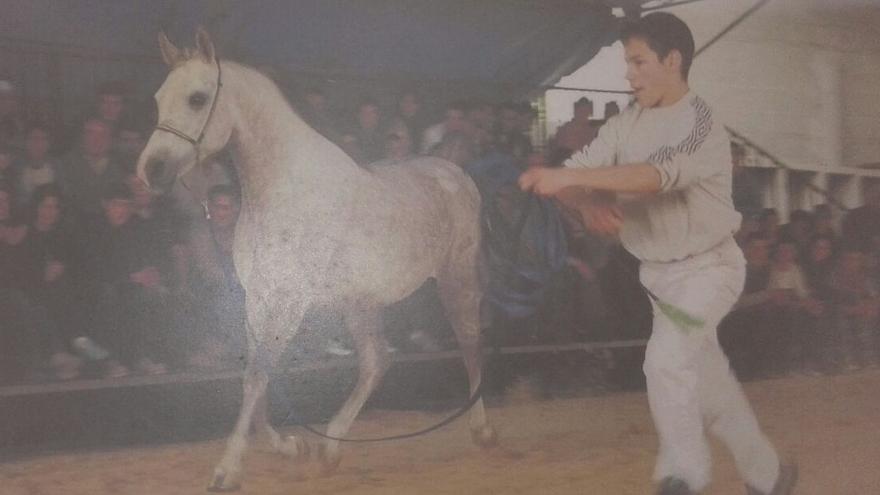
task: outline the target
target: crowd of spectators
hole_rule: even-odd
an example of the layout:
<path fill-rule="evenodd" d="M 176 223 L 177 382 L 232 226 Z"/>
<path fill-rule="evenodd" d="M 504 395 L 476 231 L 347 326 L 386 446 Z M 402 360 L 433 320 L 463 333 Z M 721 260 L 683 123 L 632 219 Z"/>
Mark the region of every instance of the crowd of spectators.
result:
<path fill-rule="evenodd" d="M 189 173 L 169 196 L 155 196 L 135 177 L 135 162 L 148 137 L 150 116 L 132 109 L 124 85 L 107 84 L 98 89 L 93 110 L 77 122 L 73 139 L 42 123 L 23 120 L 15 86 L 0 80 L 0 292 L 2 381 L 51 378 L 68 379 L 87 374 L 118 378 L 133 373 L 158 374 L 174 368 L 238 366 L 245 355 L 244 296 L 232 264 L 232 239 L 240 202 L 234 169 L 228 157 L 209 162 Z M 792 213 L 790 224 L 780 226 L 775 210 L 763 209 L 746 172 L 736 166 L 734 198 L 745 217 L 737 238 L 748 259 L 748 276 L 742 301 L 721 327 L 721 337 L 735 368 L 743 374 L 769 375 L 799 371 L 819 374 L 877 363 L 880 272 L 880 186 L 868 189 L 865 206 L 847 213 L 841 234 L 836 233 L 829 205 Z M 363 166 L 377 167 L 421 154 L 441 155 L 468 170 L 482 160 L 512 168 L 511 175 L 534 163 L 556 165 L 594 139 L 601 122 L 593 118 L 593 104 L 585 97 L 574 103 L 574 118 L 559 129 L 538 160 L 529 134 L 537 112 L 526 102 L 450 101 L 439 116 L 428 114 L 418 91 L 402 91 L 388 109 L 372 98 L 363 98 L 340 119 L 321 89 L 313 86 L 293 99 L 301 116 Z M 607 283 L 626 276 L 604 267 L 608 245 L 587 233 L 567 211 L 568 264 L 547 295 L 548 302 L 530 326 L 531 340 L 586 339 L 609 335 L 603 328 L 614 327 L 603 308 L 631 297 L 607 291 L 640 291 L 636 284 Z M 411 297 L 385 311 L 386 327 L 392 346 L 439 350 L 452 335 L 437 303 L 436 287 L 428 282 Z M 329 338 L 323 351 L 333 354 L 351 354 L 343 339 Z M 620 110 L 613 103 L 604 108 L 606 119 Z M 739 163 L 743 150 L 734 147 L 734 160 Z"/>

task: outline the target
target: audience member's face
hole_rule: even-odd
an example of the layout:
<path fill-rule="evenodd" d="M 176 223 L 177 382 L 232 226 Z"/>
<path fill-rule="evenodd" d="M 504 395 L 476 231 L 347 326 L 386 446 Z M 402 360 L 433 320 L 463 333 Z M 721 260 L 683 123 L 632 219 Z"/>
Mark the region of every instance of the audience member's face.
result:
<path fill-rule="evenodd" d="M 378 106 L 371 104 L 363 105 L 359 108 L 357 119 L 359 124 L 362 129 L 371 130 L 377 129 L 380 121 L 380 112 Z"/>
<path fill-rule="evenodd" d="M 574 107 L 574 121 L 582 123 L 587 123 L 592 116 L 593 111 L 591 105 L 578 105 Z"/>
<path fill-rule="evenodd" d="M 652 50 L 645 40 L 637 37 L 624 41 L 625 59 L 627 66 L 626 78 L 633 90 L 633 95 L 640 105 L 645 108 L 649 108 L 668 105 L 675 102 L 668 101 L 671 96 L 671 90 L 680 80 L 679 68 L 671 63 L 672 51 L 662 61 L 656 52 Z"/>
<path fill-rule="evenodd" d="M 108 94 L 104 94 L 99 96 L 98 111 L 102 119 L 111 122 L 116 122 L 123 111 L 124 101 L 122 95 Z"/>
<path fill-rule="evenodd" d="M 395 159 L 401 159 L 412 155 L 412 143 L 408 130 L 403 126 L 391 126 L 386 133 L 386 158 Z"/>
<path fill-rule="evenodd" d="M 60 217 L 61 211 L 59 198 L 55 196 L 47 196 L 42 199 L 37 207 L 36 214 L 36 223 L 41 226 L 48 227 L 56 225 Z"/>
<path fill-rule="evenodd" d="M 446 132 L 463 132 L 467 130 L 465 114 L 462 110 L 456 109 L 448 109 L 445 114 L 444 124 Z"/>
<path fill-rule="evenodd" d="M 145 146 L 146 142 L 142 133 L 134 130 L 121 130 L 118 137 L 119 149 L 126 153 L 134 155 L 139 155 Z"/>
<path fill-rule="evenodd" d="M 416 96 L 410 93 L 408 93 L 403 95 L 399 101 L 399 109 L 400 113 L 403 117 L 410 118 L 414 117 L 420 109 L 420 104 Z"/>
<path fill-rule="evenodd" d="M 10 197 L 8 192 L 4 191 L 0 191 L 0 221 L 7 221 L 10 217 Z"/>
<path fill-rule="evenodd" d="M 832 255 L 832 245 L 829 239 L 816 239 L 811 246 L 811 253 L 810 251 L 811 260 L 815 262 L 821 262 L 830 259 Z"/>
<path fill-rule="evenodd" d="M 133 213 L 133 206 L 131 200 L 120 198 L 114 198 L 112 199 L 104 200 L 102 203 L 104 209 L 105 217 L 110 225 L 116 227 L 124 225 L 129 221 Z"/>
<path fill-rule="evenodd" d="M 862 272 L 865 266 L 863 254 L 857 251 L 851 251 L 844 253 L 841 257 L 841 267 L 846 273 L 853 274 L 858 274 Z"/>
<path fill-rule="evenodd" d="M 786 242 L 787 243 L 781 243 L 777 245 L 776 252 L 774 258 L 776 262 L 782 265 L 787 265 L 793 263 L 796 259 L 796 249 L 794 245 Z"/>
<path fill-rule="evenodd" d="M 326 108 L 326 103 L 324 95 L 319 93 L 312 92 L 305 94 L 305 99 L 307 103 L 311 109 L 317 112 L 323 112 Z"/>
<path fill-rule="evenodd" d="M 83 148 L 87 156 L 96 157 L 102 157 L 106 156 L 110 149 L 112 138 L 110 129 L 108 125 L 100 121 L 94 120 L 90 120 L 85 123 L 83 133 Z"/>
<path fill-rule="evenodd" d="M 224 194 L 220 194 L 212 198 L 208 204 L 208 209 L 212 225 L 219 228 L 229 228 L 235 224 L 240 208 L 238 202 L 230 196 Z"/>
<path fill-rule="evenodd" d="M 41 129 L 32 129 L 27 136 L 25 145 L 28 158 L 33 162 L 38 162 L 46 158 L 50 146 L 48 134 L 47 132 Z M 34 163 L 39 165 L 41 163 Z"/>
<path fill-rule="evenodd" d="M 753 239 L 747 243 L 746 248 L 744 252 L 748 265 L 755 267 L 761 267 L 766 266 L 769 262 L 769 244 L 766 240 L 760 239 Z"/>
<path fill-rule="evenodd" d="M 152 194 L 147 186 L 136 175 L 132 174 L 127 177 L 125 181 L 133 196 L 133 201 L 135 207 L 142 208 L 149 206 L 153 200 Z"/>

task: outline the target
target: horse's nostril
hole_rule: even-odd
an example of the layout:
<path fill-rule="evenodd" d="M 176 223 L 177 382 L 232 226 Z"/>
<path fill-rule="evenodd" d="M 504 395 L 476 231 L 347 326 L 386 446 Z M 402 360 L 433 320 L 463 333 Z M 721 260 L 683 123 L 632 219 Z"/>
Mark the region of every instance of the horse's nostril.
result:
<path fill-rule="evenodd" d="M 148 162 L 147 171 L 147 178 L 152 182 L 162 178 L 164 176 L 165 172 L 166 165 L 164 160 L 158 159 L 152 159 Z"/>

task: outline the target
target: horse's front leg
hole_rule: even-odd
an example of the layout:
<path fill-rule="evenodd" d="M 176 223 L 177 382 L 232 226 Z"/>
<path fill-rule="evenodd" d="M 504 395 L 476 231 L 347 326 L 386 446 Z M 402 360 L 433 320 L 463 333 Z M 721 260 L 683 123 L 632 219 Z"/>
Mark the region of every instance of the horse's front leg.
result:
<path fill-rule="evenodd" d="M 380 307 L 373 305 L 353 305 L 346 308 L 346 325 L 356 345 L 359 365 L 359 375 L 358 380 L 350 396 L 340 410 L 329 423 L 326 435 L 344 439 L 357 415 L 390 366 L 390 360 L 381 329 Z M 326 439 L 319 453 L 323 474 L 330 474 L 335 470 L 341 459 L 338 440 Z"/>
<path fill-rule="evenodd" d="M 268 381 L 268 375 L 266 370 L 250 359 L 246 367 L 243 378 L 243 388 L 244 392 L 242 405 L 239 416 L 232 434 L 228 440 L 225 452 L 220 462 L 215 468 L 213 478 L 208 490 L 222 492 L 239 490 L 241 481 L 241 466 L 242 456 L 247 444 L 247 437 L 258 401 L 265 397 Z"/>

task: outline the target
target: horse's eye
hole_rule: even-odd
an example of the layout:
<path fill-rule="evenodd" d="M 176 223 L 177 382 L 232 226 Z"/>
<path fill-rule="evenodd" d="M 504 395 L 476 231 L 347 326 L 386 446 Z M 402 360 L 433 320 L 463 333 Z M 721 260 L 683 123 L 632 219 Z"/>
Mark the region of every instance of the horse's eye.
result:
<path fill-rule="evenodd" d="M 201 92 L 197 92 L 192 94 L 189 98 L 189 105 L 195 109 L 199 109 L 205 105 L 207 101 L 207 95 Z"/>

